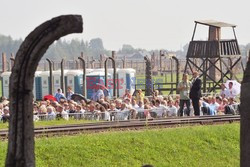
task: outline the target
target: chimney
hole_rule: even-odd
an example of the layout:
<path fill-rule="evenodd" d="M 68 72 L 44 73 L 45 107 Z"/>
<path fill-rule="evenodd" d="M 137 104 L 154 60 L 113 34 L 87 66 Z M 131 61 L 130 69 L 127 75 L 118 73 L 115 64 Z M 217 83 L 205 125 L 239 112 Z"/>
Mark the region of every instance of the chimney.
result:
<path fill-rule="evenodd" d="M 6 54 L 4 53 L 2 53 L 2 72 L 6 72 L 7 70 L 7 61 Z"/>

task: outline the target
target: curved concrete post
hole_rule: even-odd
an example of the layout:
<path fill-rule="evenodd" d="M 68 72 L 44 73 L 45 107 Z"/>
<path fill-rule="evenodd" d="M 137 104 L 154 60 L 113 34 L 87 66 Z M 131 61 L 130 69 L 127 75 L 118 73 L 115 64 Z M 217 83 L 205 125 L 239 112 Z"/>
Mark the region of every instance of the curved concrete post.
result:
<path fill-rule="evenodd" d="M 10 59 L 10 70 L 12 70 L 14 63 L 15 59 L 16 58 L 12 57 Z"/>
<path fill-rule="evenodd" d="M 7 60 L 6 53 L 2 53 L 2 72 L 8 71 L 7 70 Z"/>
<path fill-rule="evenodd" d="M 125 68 L 125 59 L 120 59 L 122 60 L 123 68 Z"/>
<path fill-rule="evenodd" d="M 152 77 L 152 71 L 151 62 L 147 56 L 146 57 L 145 55 L 144 60 L 146 60 L 146 74 L 145 81 L 146 79 L 145 84 L 146 84 L 145 89 L 145 96 L 151 96 L 153 92 L 153 88 Z"/>
<path fill-rule="evenodd" d="M 79 70 L 77 69 L 79 69 L 79 64 L 78 60 L 75 60 L 75 69 Z"/>
<path fill-rule="evenodd" d="M 249 100 L 250 102 L 250 59 L 248 59 L 247 65 L 245 70 L 244 73 L 243 80 L 241 84 L 241 94 L 240 98 L 241 102 L 240 107 L 241 123 L 240 128 L 240 166 L 243 167 L 248 167 L 250 163 L 250 133 L 249 129 L 250 125 L 250 114 L 249 110 L 250 106 Z"/>
<path fill-rule="evenodd" d="M 109 57 L 105 60 L 104 64 L 105 72 L 105 85 L 108 89 L 108 84 L 107 77 L 108 79 L 107 72 L 108 74 L 107 69 L 107 61 L 110 59 L 112 61 L 113 71 L 113 96 L 116 97 L 116 90 L 117 92 L 116 85 L 116 64 L 114 58 L 110 57 Z"/>
<path fill-rule="evenodd" d="M 124 56 L 123 61 L 123 68 L 126 68 L 126 56 Z"/>
<path fill-rule="evenodd" d="M 161 49 L 159 54 L 160 60 L 160 73 L 162 76 L 162 57 L 165 56 L 162 51 Z"/>
<path fill-rule="evenodd" d="M 54 72 L 55 68 L 55 62 L 51 60 L 52 64 L 52 69 Z"/>
<path fill-rule="evenodd" d="M 178 58 L 174 56 L 170 57 L 175 61 L 176 65 L 176 89 L 177 87 L 179 82 L 179 78 L 180 68 L 180 64 Z M 166 55 L 162 53 L 164 52 L 160 51 L 160 64 L 162 62 L 161 57 L 165 56 Z M 171 72 L 172 70 L 172 64 L 171 66 Z M 186 68 L 185 71 L 186 73 Z M 176 90 L 177 93 L 177 88 Z"/>
<path fill-rule="evenodd" d="M 179 65 L 179 61 L 177 57 L 173 56 L 172 55 L 172 59 L 175 60 L 176 64 L 176 91 L 177 93 L 177 88 L 179 81 L 179 72 L 180 68 Z"/>
<path fill-rule="evenodd" d="M 63 93 L 65 94 L 65 85 L 64 72 L 64 67 L 65 63 L 64 59 L 62 59 L 61 64 L 61 88 Z"/>
<path fill-rule="evenodd" d="M 86 65 L 85 61 L 82 57 L 78 57 L 78 59 L 82 62 L 83 76 L 82 75 L 83 79 L 82 77 L 83 81 L 83 96 L 86 97 L 86 91 L 87 93 L 86 86 Z"/>
<path fill-rule="evenodd" d="M 92 59 L 94 60 L 90 61 L 91 67 L 93 70 L 95 67 L 94 61 L 95 63 L 96 61 L 97 60 Z"/>
<path fill-rule="evenodd" d="M 5 163 L 6 167 L 14 167 L 18 166 L 20 167 L 35 166 L 34 141 L 33 111 L 33 85 L 35 72 L 37 68 L 39 62 L 46 51 L 51 44 L 56 40 L 65 35 L 73 33 L 79 33 L 83 31 L 82 24 L 82 17 L 79 15 L 67 15 L 54 18 L 42 24 L 29 34 L 21 45 L 16 55 L 15 61 L 10 78 L 9 92 L 10 96 L 10 119 L 9 130 L 8 151 Z"/>
<path fill-rule="evenodd" d="M 49 75 L 49 94 L 52 95 L 53 95 L 54 90 L 53 89 L 53 72 L 54 68 L 53 70 L 53 64 L 51 60 L 47 58 L 45 59 L 48 61 L 49 65 L 49 72 L 50 70 Z"/>
<path fill-rule="evenodd" d="M 232 67 L 232 63 L 233 65 L 232 60 L 230 57 L 228 57 L 229 69 L 233 70 L 231 69 Z M 230 79 L 232 79 L 233 78 L 232 71 L 230 71 Z"/>

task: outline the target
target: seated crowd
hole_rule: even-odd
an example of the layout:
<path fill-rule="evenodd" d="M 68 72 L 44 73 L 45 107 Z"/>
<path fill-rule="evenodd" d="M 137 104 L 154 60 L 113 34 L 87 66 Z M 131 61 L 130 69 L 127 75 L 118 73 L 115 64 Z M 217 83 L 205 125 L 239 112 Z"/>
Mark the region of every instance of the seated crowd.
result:
<path fill-rule="evenodd" d="M 118 120 L 122 120 L 146 118 L 148 119 L 155 118 L 161 118 L 181 116 L 193 116 L 193 109 L 192 104 L 189 108 L 190 112 L 185 104 L 181 115 L 180 111 L 180 96 L 178 95 L 174 98 L 171 96 L 164 97 L 159 94 L 158 90 L 155 90 L 152 97 L 145 97 L 141 90 L 138 90 L 136 96 L 132 96 L 127 90 L 122 98 L 112 99 L 108 99 L 105 95 L 101 93 L 96 97 L 91 100 L 78 100 L 77 102 L 71 99 L 73 92 L 69 93 L 66 98 L 60 89 L 55 96 L 57 100 L 51 100 L 35 101 L 33 107 L 34 117 L 34 121 L 43 120 L 48 120 L 63 119 L 68 120 L 71 118 L 76 119 L 99 120 L 111 121 Z M 238 109 L 238 103 L 232 98 L 228 98 L 224 96 L 209 96 L 207 97 L 202 97 L 200 101 L 200 107 L 201 115 L 214 115 L 235 114 L 239 114 Z M 3 122 L 9 121 L 9 104 L 7 98 L 2 98 L 2 102 L 0 104 L 0 120 Z"/>

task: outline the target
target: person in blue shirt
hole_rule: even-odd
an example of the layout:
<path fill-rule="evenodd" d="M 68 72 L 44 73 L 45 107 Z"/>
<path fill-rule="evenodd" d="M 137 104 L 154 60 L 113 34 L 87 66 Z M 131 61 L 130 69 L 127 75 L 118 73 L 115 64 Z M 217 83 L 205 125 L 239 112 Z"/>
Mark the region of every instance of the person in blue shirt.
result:
<path fill-rule="evenodd" d="M 57 102 L 60 102 L 60 99 L 66 99 L 65 95 L 62 93 L 62 89 L 59 88 L 57 91 L 57 93 L 55 93 L 54 97 L 56 98 Z"/>
<path fill-rule="evenodd" d="M 211 115 L 217 115 L 217 112 L 219 105 L 216 101 L 216 98 L 214 97 L 210 97 L 210 102 L 209 106 L 211 113 Z"/>
<path fill-rule="evenodd" d="M 102 89 L 98 89 L 98 91 L 96 93 L 97 101 L 99 101 L 99 100 L 104 98 L 104 96 L 105 98 L 104 93 Z"/>

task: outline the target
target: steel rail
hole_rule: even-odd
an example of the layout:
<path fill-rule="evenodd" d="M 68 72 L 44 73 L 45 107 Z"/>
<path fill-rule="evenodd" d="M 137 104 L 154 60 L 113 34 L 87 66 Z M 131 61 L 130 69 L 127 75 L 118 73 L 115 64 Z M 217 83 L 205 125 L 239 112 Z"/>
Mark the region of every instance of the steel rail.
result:
<path fill-rule="evenodd" d="M 159 127 L 164 126 L 168 127 L 182 125 L 191 125 L 196 124 L 200 125 L 213 124 L 223 123 L 227 122 L 231 123 L 232 122 L 236 122 L 240 121 L 240 115 L 223 115 L 221 116 L 211 116 L 189 117 L 182 117 L 159 119 L 148 119 L 150 120 L 143 119 L 139 120 L 117 121 L 102 122 L 92 123 L 84 123 L 80 124 L 64 125 L 57 126 L 39 127 L 34 129 L 35 133 L 36 136 L 40 136 L 42 135 L 44 136 L 52 134 L 52 135 L 67 134 L 72 134 L 77 133 L 94 131 L 95 132 L 99 131 L 103 131 L 119 129 L 133 129 L 137 128 L 154 127 Z M 8 130 L 4 129 L 6 130 L 0 130 L 0 138 L 7 138 L 8 134 Z"/>

